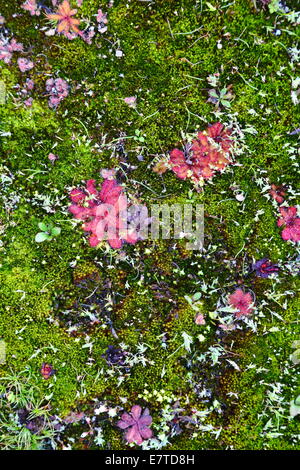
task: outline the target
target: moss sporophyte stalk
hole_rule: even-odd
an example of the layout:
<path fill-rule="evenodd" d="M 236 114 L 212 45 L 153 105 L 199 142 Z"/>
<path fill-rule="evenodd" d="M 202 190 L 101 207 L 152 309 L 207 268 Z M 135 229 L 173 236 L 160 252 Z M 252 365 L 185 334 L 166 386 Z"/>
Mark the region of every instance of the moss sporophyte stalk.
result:
<path fill-rule="evenodd" d="M 293 0 L 177 0 L 169 1 L 23 0 L 19 2 L 0 2 L 0 130 L 1 142 L 0 187 L 0 450 L 145 450 L 155 452 L 219 450 L 299 450 L 299 275 L 300 271 L 299 146 L 300 53 L 298 37 L 300 11 Z"/>

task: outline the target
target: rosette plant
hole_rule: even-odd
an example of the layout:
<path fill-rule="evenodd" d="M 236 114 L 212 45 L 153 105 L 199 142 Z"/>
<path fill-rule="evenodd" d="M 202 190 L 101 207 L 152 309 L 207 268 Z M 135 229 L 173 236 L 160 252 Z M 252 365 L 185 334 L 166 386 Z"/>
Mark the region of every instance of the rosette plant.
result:
<path fill-rule="evenodd" d="M 39 225 L 38 226 L 41 231 L 36 235 L 35 240 L 38 244 L 39 243 L 46 241 L 50 241 L 61 233 L 61 228 L 57 227 L 50 223 L 48 224 L 41 222 L 37 224 Z"/>

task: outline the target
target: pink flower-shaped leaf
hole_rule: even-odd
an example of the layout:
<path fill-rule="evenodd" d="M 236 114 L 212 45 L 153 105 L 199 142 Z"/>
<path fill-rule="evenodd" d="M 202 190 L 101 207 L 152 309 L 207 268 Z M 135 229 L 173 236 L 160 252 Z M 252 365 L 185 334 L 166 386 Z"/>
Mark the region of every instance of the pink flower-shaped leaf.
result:
<path fill-rule="evenodd" d="M 137 445 L 141 445 L 143 441 L 143 439 L 137 425 L 136 424 L 134 425 L 128 429 L 125 435 L 125 437 L 129 444 L 130 443 L 136 443 Z"/>
<path fill-rule="evenodd" d="M 133 426 L 135 423 L 134 419 L 127 413 L 123 413 L 120 420 L 118 421 L 117 426 L 122 429 L 127 429 L 129 426 Z"/>

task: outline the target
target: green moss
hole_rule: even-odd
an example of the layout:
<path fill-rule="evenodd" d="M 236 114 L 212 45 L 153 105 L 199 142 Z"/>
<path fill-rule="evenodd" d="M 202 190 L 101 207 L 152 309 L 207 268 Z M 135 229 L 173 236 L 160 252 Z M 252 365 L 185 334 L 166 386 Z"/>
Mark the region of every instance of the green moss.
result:
<path fill-rule="evenodd" d="M 283 241 L 276 223 L 278 211 L 262 192 L 258 179 L 267 178 L 270 183 L 287 185 L 286 201 L 295 206 L 298 172 L 290 147 L 297 147 L 297 136 L 288 135 L 299 123 L 299 110 L 290 100 L 291 82 L 296 73 L 289 61 L 288 49 L 295 44 L 297 30 L 288 23 L 279 24 L 281 36 L 272 35 L 275 17 L 264 10 L 257 11 L 248 0 L 237 0 L 232 4 L 216 2 L 211 9 L 208 3 L 189 0 L 142 2 L 116 0 L 110 9 L 105 2 L 85 0 L 77 16 L 93 21 L 98 8 L 108 13 L 108 31 L 89 44 L 78 38 L 70 42 L 62 36 L 47 37 L 40 28 L 47 25 L 44 15 L 33 17 L 8 1 L 1 9 L 8 27 L 35 62 L 35 68 L 26 75 L 20 72 L 14 54 L 10 67 L 1 62 L 1 78 L 6 84 L 6 104 L 0 106 L 2 140 L 1 169 L 6 178 L 1 189 L 1 252 L 0 291 L 0 335 L 7 343 L 7 364 L 1 368 L 1 376 L 11 369 L 18 372 L 28 365 L 40 399 L 49 398 L 53 412 L 63 416 L 78 406 L 90 411 L 94 399 L 107 400 L 111 406 L 129 407 L 138 403 L 150 407 L 155 427 L 160 424 L 162 404 L 157 398 L 161 391 L 184 402 L 187 414 L 196 409 L 204 411 L 216 399 L 222 403 L 223 413 L 212 412 L 205 422 L 221 430 L 220 437 L 183 427 L 183 433 L 173 437 L 167 449 L 294 449 L 297 420 L 288 418 L 289 401 L 297 394 L 296 372 L 289 363 L 290 345 L 299 333 L 297 321 L 299 281 L 283 266 L 297 257 L 295 245 Z M 128 193 L 146 204 L 204 203 L 205 217 L 205 252 L 197 253 L 186 250 L 186 240 L 146 240 L 133 246 L 125 245 L 119 257 L 110 251 L 90 248 L 80 226 L 74 227 L 68 209 L 70 188 L 82 186 L 87 179 L 100 180 L 100 169 L 119 167 L 118 175 Z M 234 96 L 229 110 L 222 109 L 221 120 L 225 122 L 235 113 L 241 127 L 254 126 L 256 134 L 244 132 L 245 149 L 226 170 L 205 184 L 202 193 L 194 191 L 189 181 L 179 180 L 171 170 L 160 176 L 152 171 L 153 163 L 184 143 L 186 133 L 193 134 L 219 119 L 208 101 L 208 75 L 220 72 L 221 86 L 231 85 Z M 238 285 L 256 294 L 258 334 L 217 336 L 213 312 Z M 274 410 L 266 398 L 267 391 L 278 382 L 286 384 L 282 394 L 284 402 L 283 434 L 276 437 L 265 427 Z M 137 355 L 139 346 L 144 344 L 146 361 L 130 365 L 128 373 L 108 364 L 103 356 L 108 345 L 128 347 L 128 354 Z M 70 86 L 69 94 L 55 112 L 46 105 L 45 82 L 49 76 L 65 78 Z M 282 264 L 278 282 L 256 277 L 251 271 L 251 263 L 264 257 Z M 85 308 L 97 313 L 98 322 L 72 331 L 63 316 L 70 309 L 76 310 L 77 321 Z M 61 227 L 61 234 L 52 241 L 39 244 L 34 241 L 40 220 Z M 112 419 L 104 428 L 105 440 L 112 449 L 129 449 Z M 223 345 L 231 353 L 213 366 L 196 359 L 216 345 Z M 32 107 L 25 107 L 18 86 L 23 84 L 26 76 L 35 81 Z M 201 308 L 207 324 L 200 326 L 195 324 L 195 311 L 185 299 L 201 292 Z M 39 374 L 42 362 L 51 363 L 57 372 L 48 382 Z M 207 403 L 198 390 L 205 383 L 214 397 Z M 190 354 L 184 345 L 184 332 L 193 338 Z M 123 98 L 136 95 L 136 108 L 129 108 Z M 237 201 L 234 190 L 237 185 L 244 193 L 245 201 Z M 84 448 L 78 427 L 75 447 Z M 52 164 L 47 157 L 51 151 L 60 157 Z M 226 359 L 236 360 L 240 370 L 234 369 Z M 136 130 L 144 137 L 144 142 L 137 141 Z M 116 57 L 116 49 L 123 51 L 122 57 Z"/>

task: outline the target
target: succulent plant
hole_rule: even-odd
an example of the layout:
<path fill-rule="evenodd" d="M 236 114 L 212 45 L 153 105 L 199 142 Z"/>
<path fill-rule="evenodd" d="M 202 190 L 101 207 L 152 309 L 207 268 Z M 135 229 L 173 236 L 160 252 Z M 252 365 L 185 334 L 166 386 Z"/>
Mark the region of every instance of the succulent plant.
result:
<path fill-rule="evenodd" d="M 218 122 L 210 126 L 204 131 L 198 133 L 196 138 L 192 141 L 192 145 L 185 147 L 184 151 L 175 148 L 170 154 L 170 162 L 173 172 L 181 179 L 191 178 L 195 183 L 202 179 L 209 179 L 213 177 L 216 171 L 222 171 L 231 162 L 230 157 L 230 153 L 233 143 L 230 137 L 231 131 L 225 128 L 222 123 Z"/>
<path fill-rule="evenodd" d="M 122 429 L 127 429 L 125 434 L 125 438 L 128 443 L 135 443 L 141 445 L 144 439 L 148 439 L 152 437 L 152 430 L 148 427 L 152 424 L 152 419 L 147 408 L 142 412 L 142 408 L 138 405 L 134 405 L 131 409 L 131 413 L 123 413 L 120 420 L 118 421 L 117 426 Z"/>

